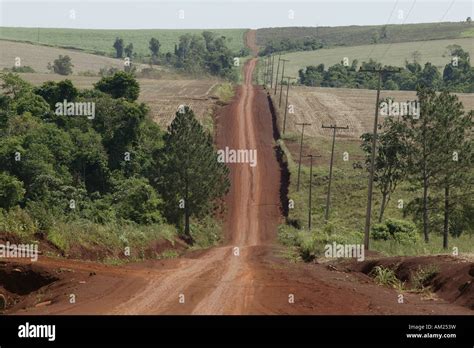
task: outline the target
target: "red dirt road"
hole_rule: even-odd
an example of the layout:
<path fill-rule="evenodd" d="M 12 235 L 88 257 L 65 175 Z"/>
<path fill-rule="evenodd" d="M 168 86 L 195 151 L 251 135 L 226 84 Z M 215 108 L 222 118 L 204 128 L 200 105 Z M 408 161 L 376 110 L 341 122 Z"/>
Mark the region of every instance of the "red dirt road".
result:
<path fill-rule="evenodd" d="M 280 171 L 275 155 L 271 115 L 264 90 L 252 84 L 252 75 L 257 59 L 252 59 L 245 65 L 245 82 L 237 91 L 236 97 L 217 117 L 217 148 L 257 150 L 257 165 L 253 168 L 247 163 L 231 164 L 231 190 L 226 198 L 227 212 L 225 227 L 226 241 L 225 245 L 200 252 L 190 253 L 180 258 L 118 267 L 66 260 L 41 258 L 36 266 L 54 271 L 61 269 L 63 278 L 42 288 L 41 301 L 52 301 L 38 307 L 37 293 L 27 299 L 12 308 L 8 313 L 49 314 L 473 314 L 469 309 L 451 304 L 439 299 L 422 300 L 419 295 L 406 293 L 403 305 L 398 303 L 398 294 L 395 290 L 375 285 L 370 278 L 356 272 L 331 271 L 322 265 L 291 263 L 277 254 L 283 251 L 275 241 L 277 226 L 281 218 L 279 204 Z M 70 294 L 75 294 L 76 302 L 70 303 Z"/>

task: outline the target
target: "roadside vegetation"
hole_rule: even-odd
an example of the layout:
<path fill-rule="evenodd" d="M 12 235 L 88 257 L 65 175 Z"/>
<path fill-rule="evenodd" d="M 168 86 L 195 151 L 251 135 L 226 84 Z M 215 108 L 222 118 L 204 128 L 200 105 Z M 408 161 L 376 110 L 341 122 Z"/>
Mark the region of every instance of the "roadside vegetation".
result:
<path fill-rule="evenodd" d="M 442 253 L 471 253 L 474 249 L 474 208 L 470 199 L 473 193 L 474 157 L 472 143 L 473 111 L 464 109 L 455 96 L 446 92 L 439 94 L 430 89 L 418 91 L 418 96 L 422 103 L 421 115 L 430 115 L 418 119 L 390 117 L 380 128 L 377 154 L 373 201 L 371 239 L 371 249 L 387 255 L 422 255 Z M 333 174 L 330 217 L 328 221 L 324 219 L 331 147 L 330 139 L 322 137 L 305 137 L 303 155 L 311 153 L 323 155 L 313 163 L 312 210 L 313 229 L 308 230 L 309 161 L 303 158 L 299 192 L 297 186 L 299 133 L 288 133 L 280 140 L 290 171 L 289 197 L 291 205 L 286 223 L 279 226 L 279 240 L 296 252 L 302 260 L 309 261 L 324 256 L 324 246 L 334 242 L 342 244 L 362 244 L 364 227 L 367 195 L 367 163 L 370 152 L 370 133 L 363 135 L 361 140 L 340 138 L 336 141 Z M 426 183 L 420 175 L 422 165 L 429 179 Z M 457 157 L 462 148 L 463 158 Z M 423 157 L 423 145 L 427 149 Z M 343 160 L 346 152 L 348 160 Z M 426 188 L 427 195 L 422 194 Z"/>
<path fill-rule="evenodd" d="M 44 240 L 64 255 L 83 256 L 96 250 L 95 258 L 100 259 L 128 256 L 134 258 L 158 256 L 146 251 L 152 241 L 166 240 L 173 244 L 180 238 L 195 246 L 209 246 L 219 241 L 219 223 L 212 216 L 216 201 L 227 191 L 227 171 L 217 163 L 211 135 L 196 121 L 193 111 L 187 107 L 179 108 L 168 131 L 164 131 L 148 117 L 148 106 L 137 102 L 140 86 L 133 76 L 123 71 L 98 81 L 93 89 L 78 90 L 69 80 L 57 82 L 49 81 L 38 87 L 34 87 L 13 73 L 1 73 L 0 116 L 0 233 L 12 234 L 19 241 Z M 79 104 L 93 103 L 94 112 L 90 114 L 68 114 L 66 108 L 58 112 L 64 101 Z M 215 165 L 201 166 L 203 159 L 211 160 Z"/>

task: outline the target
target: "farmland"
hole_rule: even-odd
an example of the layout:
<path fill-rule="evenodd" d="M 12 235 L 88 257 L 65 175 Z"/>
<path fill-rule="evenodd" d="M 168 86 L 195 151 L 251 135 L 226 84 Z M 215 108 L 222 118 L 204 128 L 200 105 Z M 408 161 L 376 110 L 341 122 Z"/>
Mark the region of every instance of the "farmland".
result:
<path fill-rule="evenodd" d="M 36 72 L 43 73 L 48 73 L 47 65 L 50 61 L 51 63 L 61 55 L 66 55 L 70 56 L 74 65 L 72 73 L 77 74 L 81 72 L 89 72 L 98 73 L 101 68 L 108 68 L 112 67 L 120 69 L 123 69 L 123 61 L 117 59 L 85 53 L 80 51 L 74 50 L 51 47 L 15 42 L 0 40 L 0 70 L 4 68 L 13 68 L 16 56 L 21 59 L 21 66 L 31 66 Z"/>
<path fill-rule="evenodd" d="M 29 42 L 39 44 L 70 48 L 75 48 L 94 53 L 113 56 L 114 51 L 113 44 L 116 37 L 120 37 L 124 40 L 125 44 L 133 43 L 134 51 L 139 55 L 149 56 L 149 40 L 154 37 L 158 39 L 161 45 L 160 52 L 164 53 L 169 52 L 174 52 L 174 45 L 179 42 L 179 37 L 187 33 L 194 34 L 199 34 L 204 30 L 167 30 L 163 29 L 131 30 L 104 30 L 82 29 L 40 28 L 22 28 L 0 27 L 0 39 Z M 243 37 L 247 29 L 220 29 L 218 30 L 208 30 L 227 38 L 227 44 L 230 49 L 236 52 L 244 47 Z"/>
<path fill-rule="evenodd" d="M 373 130 L 373 121 L 375 106 L 376 91 L 372 90 L 339 88 L 323 88 L 317 87 L 291 86 L 289 96 L 289 105 L 294 105 L 294 114 L 288 114 L 286 129 L 291 133 L 300 130 L 295 128 L 295 123 L 308 122 L 314 125 L 305 129 L 305 133 L 311 136 L 317 136 L 330 137 L 330 131 L 321 129 L 322 124 L 332 124 L 336 123 L 341 126 L 350 126 L 349 130 L 340 132 L 339 137 L 346 138 L 358 139 L 362 133 Z M 381 98 L 391 97 L 396 101 L 402 102 L 409 100 L 416 100 L 416 92 L 412 91 L 389 91 L 383 90 L 381 93 Z M 474 101 L 473 94 L 457 94 L 460 100 L 464 105 L 465 110 L 469 110 L 474 109 Z"/>
<path fill-rule="evenodd" d="M 459 45 L 465 50 L 470 53 L 471 57 L 474 56 L 474 45 L 472 45 L 472 38 L 459 38 L 461 39 L 443 40 L 438 40 L 418 42 L 408 42 L 389 44 L 363 45 L 359 46 L 330 48 L 313 51 L 295 52 L 283 54 L 282 58 L 290 60 L 285 67 L 285 73 L 287 72 L 289 76 L 298 76 L 298 70 L 310 65 L 324 64 L 326 68 L 332 65 L 339 63 L 347 56 L 350 65 L 353 59 L 357 59 L 360 65 L 363 61 L 367 61 L 371 58 L 385 65 L 404 66 L 406 60 L 413 61 L 413 53 L 417 50 L 420 54 L 418 60 L 420 64 L 430 62 L 442 70 L 446 64 L 450 61 L 450 57 L 447 51 L 447 47 L 454 44 Z"/>
<path fill-rule="evenodd" d="M 401 25 L 393 24 L 385 26 L 380 25 L 374 26 L 349 26 L 327 27 L 300 27 L 266 28 L 258 29 L 256 35 L 258 45 L 263 46 L 268 42 L 273 40 L 290 39 L 300 39 L 306 37 L 313 37 L 322 41 L 326 47 L 345 46 L 358 46 L 372 43 L 374 33 L 381 33 L 384 26 L 386 35 L 379 35 L 378 43 L 393 43 L 447 39 L 455 39 L 465 37 L 473 37 L 472 25 L 465 22 L 443 22 L 441 23 L 433 23 L 405 24 Z"/>

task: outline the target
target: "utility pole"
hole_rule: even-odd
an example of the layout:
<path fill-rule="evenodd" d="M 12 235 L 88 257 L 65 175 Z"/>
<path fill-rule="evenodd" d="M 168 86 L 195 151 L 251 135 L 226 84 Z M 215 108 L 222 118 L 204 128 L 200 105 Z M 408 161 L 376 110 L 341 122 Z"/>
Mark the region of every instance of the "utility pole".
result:
<path fill-rule="evenodd" d="M 263 86 L 267 85 L 266 84 L 266 58 L 264 58 L 263 61 L 263 66 L 264 64 L 263 71 Z"/>
<path fill-rule="evenodd" d="M 319 155 L 310 155 L 312 154 L 304 156 L 305 157 L 309 157 L 310 159 L 310 170 L 309 189 L 309 196 L 308 207 L 309 205 L 308 212 L 308 230 L 311 230 L 311 219 L 312 195 L 312 174 L 313 162 L 313 158 L 318 157 L 322 157 Z"/>
<path fill-rule="evenodd" d="M 396 70 L 392 70 L 382 69 L 372 70 L 360 69 L 359 72 L 363 72 L 378 73 L 378 80 L 376 100 L 375 113 L 372 144 L 371 151 L 371 160 L 368 185 L 368 195 L 364 236 L 364 248 L 369 251 L 369 240 L 371 220 L 372 204 L 373 182 L 374 174 L 375 158 L 378 124 L 379 109 L 380 87 L 381 89 L 382 75 L 384 73 L 392 73 L 399 72 L 400 69 Z"/>
<path fill-rule="evenodd" d="M 297 191 L 299 191 L 300 183 L 300 174 L 301 170 L 302 152 L 303 144 L 304 130 L 305 126 L 309 126 L 312 124 L 310 123 L 296 123 L 296 125 L 300 125 L 302 126 L 301 139 L 300 143 L 299 162 L 298 166 L 297 185 Z"/>
<path fill-rule="evenodd" d="M 336 130 L 341 129 L 349 129 L 349 127 L 348 126 L 344 127 L 339 127 L 335 125 L 326 126 L 322 125 L 323 130 L 324 129 L 333 129 L 333 133 L 332 146 L 330 162 L 329 180 L 328 187 L 326 202 L 325 219 L 326 223 L 327 222 L 329 218 L 330 200 L 331 184 L 332 180 L 332 172 L 333 166 L 334 152 L 335 142 Z"/>
<path fill-rule="evenodd" d="M 286 77 L 287 79 L 287 85 L 286 102 L 285 111 L 284 115 L 283 128 L 283 134 L 285 134 L 286 122 L 288 107 L 288 98 L 289 92 L 290 80 L 293 79 L 297 79 L 293 77 Z"/>
<path fill-rule="evenodd" d="M 281 108 L 282 96 L 283 83 L 284 75 L 285 66 L 285 62 L 287 62 L 290 60 L 282 59 L 280 60 L 283 62 L 282 67 L 282 72 L 280 84 L 280 91 L 279 104 L 279 108 Z"/>
<path fill-rule="evenodd" d="M 269 55 L 266 59 L 266 63 L 265 76 L 265 87 L 268 84 L 269 80 L 269 73 L 270 61 L 270 57 Z"/>
<path fill-rule="evenodd" d="M 271 63 L 271 67 L 270 84 L 270 91 L 273 87 L 273 81 L 274 65 L 274 60 L 275 56 L 273 54 L 272 56 Z"/>
<path fill-rule="evenodd" d="M 281 54 L 279 54 L 277 68 L 275 80 L 275 85 L 274 94 L 275 96 L 277 92 L 278 80 L 279 68 L 280 66 Z"/>

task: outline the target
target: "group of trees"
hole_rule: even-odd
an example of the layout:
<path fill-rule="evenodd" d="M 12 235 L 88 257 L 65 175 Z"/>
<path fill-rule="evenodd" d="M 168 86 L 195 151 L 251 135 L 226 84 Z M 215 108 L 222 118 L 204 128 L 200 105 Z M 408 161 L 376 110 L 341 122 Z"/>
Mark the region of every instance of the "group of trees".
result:
<path fill-rule="evenodd" d="M 123 58 L 125 52 L 125 57 L 133 58 L 132 57 L 134 48 L 133 43 L 129 43 L 126 47 L 122 38 L 117 37 L 113 45 L 113 49 L 114 48 L 116 52 L 115 57 L 118 58 Z"/>
<path fill-rule="evenodd" d="M 405 215 L 412 215 L 423 231 L 424 239 L 428 243 L 430 231 L 441 232 L 443 236 L 443 247 L 448 248 L 448 235 L 458 236 L 468 230 L 472 231 L 474 224 L 474 204 L 471 198 L 474 193 L 474 153 L 473 132 L 474 128 L 473 111 L 466 112 L 456 96 L 445 91 L 438 93 L 429 88 L 420 88 L 417 93 L 420 106 L 419 117 L 407 115 L 400 118 L 386 117 L 377 138 L 378 145 L 375 160 L 374 181 L 382 196 L 378 222 L 382 221 L 385 208 L 391 196 L 401 182 L 407 182 L 410 188 L 415 194 L 415 198 L 403 207 Z M 367 133 L 362 136 L 362 148 L 366 154 L 366 163 L 369 168 L 373 134 Z"/>
<path fill-rule="evenodd" d="M 147 106 L 136 101 L 139 91 L 139 85 L 131 75 L 124 72 L 119 72 L 112 76 L 101 80 L 91 90 L 77 90 L 69 80 L 58 82 L 47 82 L 35 88 L 12 73 L 2 73 L 0 77 L 2 90 L 0 98 L 0 209 L 7 210 L 19 206 L 40 223 L 43 230 L 48 231 L 47 221 L 58 219 L 76 219 L 83 218 L 96 223 L 106 223 L 110 221 L 126 221 L 141 224 L 161 223 L 165 220 L 183 228 L 187 239 L 192 241 L 189 224 L 190 217 L 202 215 L 209 211 L 216 199 L 225 193 L 228 187 L 227 168 L 218 162 L 211 138 L 195 118 L 191 109 L 185 108 L 176 114 L 168 132 L 164 132 L 147 117 Z M 56 103 L 65 100 L 69 102 L 95 102 L 95 117 L 57 115 L 54 111 Z"/>
<path fill-rule="evenodd" d="M 233 80 L 237 80 L 237 73 L 234 68 L 234 57 L 248 54 L 248 50 L 243 50 L 236 55 L 227 47 L 226 38 L 209 31 L 204 31 L 200 35 L 192 34 L 184 34 L 179 37 L 179 42 L 175 44 L 174 53 L 169 52 L 165 53 L 160 52 L 161 45 L 158 39 L 154 38 L 150 39 L 149 43 L 150 55 L 150 64 L 156 64 L 160 63 L 170 65 L 189 74 L 201 74 L 205 73 Z M 133 49 L 133 43 L 124 48 L 123 39 L 117 38 L 113 46 L 116 49 L 116 58 L 122 58 L 124 51 L 127 57 L 132 57 Z"/>
<path fill-rule="evenodd" d="M 383 89 L 392 90 L 416 90 L 417 86 L 433 88 L 437 90 L 446 89 L 455 92 L 474 92 L 474 68 L 471 66 L 469 53 L 465 51 L 459 46 L 453 44 L 449 49 L 452 61 L 445 66 L 442 75 L 437 67 L 428 62 L 422 67 L 415 59 L 412 63 L 407 61 L 404 68 L 400 68 L 391 66 L 384 66 L 389 70 L 394 70 L 401 69 L 399 73 L 387 73 L 383 75 Z M 309 86 L 334 87 L 377 89 L 377 79 L 376 75 L 365 72 L 358 71 L 358 60 L 353 60 L 351 64 L 344 65 L 342 62 L 334 65 L 325 70 L 324 63 L 317 66 L 309 66 L 305 69 L 299 69 L 299 80 L 301 84 Z M 380 63 L 371 60 L 361 64 L 361 69 L 368 70 L 379 69 L 383 67 Z"/>

